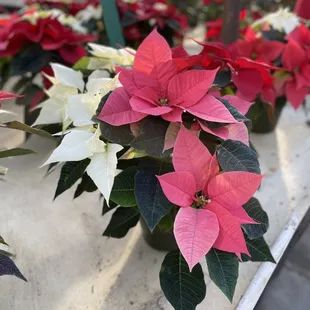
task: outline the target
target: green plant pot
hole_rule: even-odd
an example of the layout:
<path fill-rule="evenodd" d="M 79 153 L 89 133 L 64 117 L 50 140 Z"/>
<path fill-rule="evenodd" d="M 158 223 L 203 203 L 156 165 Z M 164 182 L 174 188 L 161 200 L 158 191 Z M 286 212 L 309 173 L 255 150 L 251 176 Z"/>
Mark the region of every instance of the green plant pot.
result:
<path fill-rule="evenodd" d="M 147 244 L 153 248 L 160 251 L 170 251 L 178 249 L 178 247 L 172 231 L 170 232 L 162 232 L 156 227 L 153 232 L 150 231 L 144 219 L 141 216 L 140 221 L 142 228 L 143 237 Z"/>
<path fill-rule="evenodd" d="M 265 103 L 258 99 L 251 107 L 247 115 L 247 116 L 251 121 L 251 132 L 256 133 L 267 133 L 272 132 L 275 128 L 277 124 L 281 114 L 286 102 L 286 97 L 279 97 L 276 101 L 274 109 L 269 103 Z"/>

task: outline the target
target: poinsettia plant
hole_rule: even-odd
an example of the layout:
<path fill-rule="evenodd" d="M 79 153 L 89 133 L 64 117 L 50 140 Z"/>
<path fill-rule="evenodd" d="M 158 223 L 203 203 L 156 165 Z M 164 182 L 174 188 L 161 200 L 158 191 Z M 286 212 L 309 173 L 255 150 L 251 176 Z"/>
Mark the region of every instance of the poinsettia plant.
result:
<path fill-rule="evenodd" d="M 275 261 L 263 237 L 268 227 L 268 218 L 257 199 L 252 197 L 260 185 L 262 178 L 256 153 L 250 146 L 247 127 L 249 121 L 245 116 L 252 103 L 233 94 L 225 94 L 225 84 L 243 82 L 232 76 L 235 71 L 268 70 L 266 66 L 249 60 L 245 62 L 228 59 L 220 47 L 207 44 L 199 55 L 189 56 L 182 47 L 171 49 L 166 41 L 155 29 L 142 43 L 135 54 L 133 64 L 116 67 L 116 76 L 94 78 L 93 73 L 86 78 L 86 86 L 81 72 L 59 65 L 53 64 L 54 75 L 51 98 L 44 103 L 38 120 L 62 123 L 63 130 L 59 134 L 61 140 L 45 164 L 53 165 L 63 163 L 56 191 L 55 198 L 80 180 L 74 195 L 75 199 L 84 193 L 99 190 L 104 199 L 103 215 L 113 210 L 111 220 L 103 234 L 107 237 L 121 238 L 140 221 L 146 224 L 148 235 L 155 231 L 162 234 L 162 242 L 169 236 L 174 238 L 174 244 L 165 258 L 160 271 L 160 283 L 166 297 L 175 309 L 194 309 L 205 298 L 206 288 L 201 263 L 206 260 L 211 278 L 231 301 L 232 300 L 238 276 L 239 263 L 247 261 Z M 61 89 L 62 94 L 66 93 L 56 105 L 52 93 L 59 94 Z M 218 50 L 222 52 L 221 57 L 210 57 L 210 50 L 218 56 Z M 241 80 L 248 77 L 240 73 Z"/>
<path fill-rule="evenodd" d="M 116 0 L 120 15 L 121 22 L 123 29 L 124 35 L 128 45 L 136 48 L 151 31 L 154 27 L 158 27 L 158 31 L 164 36 L 171 46 L 175 45 L 177 41 L 181 38 L 184 32 L 188 27 L 188 23 L 186 15 L 182 13 L 175 5 L 166 0 L 138 0 L 132 1 L 120 0 Z"/>
<path fill-rule="evenodd" d="M 286 10 L 281 10 L 265 16 L 261 19 L 256 21 L 252 26 L 248 28 L 244 38 L 237 41 L 230 46 L 230 50 L 238 57 L 246 57 L 257 62 L 263 61 L 271 66 L 272 70 L 271 78 L 268 83 L 266 82 L 263 90 L 258 97 L 248 99 L 257 101 L 252 110 L 252 117 L 257 118 L 254 122 L 259 122 L 259 118 L 263 111 L 269 111 L 268 114 L 272 119 L 274 114 L 279 114 L 285 103 L 287 101 L 292 105 L 294 109 L 298 109 L 304 102 L 306 97 L 309 93 L 310 85 L 310 60 L 308 50 L 310 31 L 302 21 L 300 21 L 296 15 Z"/>
<path fill-rule="evenodd" d="M 16 101 L 21 104 L 25 105 L 25 110 L 26 122 L 31 124 L 31 120 L 28 122 L 29 108 L 31 103 L 36 102 L 43 98 L 44 94 L 41 90 L 41 86 L 37 77 L 42 78 L 41 71 L 49 71 L 49 62 L 54 61 L 66 64 L 72 64 L 88 54 L 83 44 L 96 40 L 97 36 L 88 33 L 87 31 L 77 19 L 56 9 L 48 10 L 32 7 L 2 17 L 0 28 L 0 51 L 1 73 L 1 84 L 3 85 L 10 77 L 14 76 L 18 77 L 14 87 L 13 91 L 20 94 L 28 94 L 27 99 L 20 100 Z"/>

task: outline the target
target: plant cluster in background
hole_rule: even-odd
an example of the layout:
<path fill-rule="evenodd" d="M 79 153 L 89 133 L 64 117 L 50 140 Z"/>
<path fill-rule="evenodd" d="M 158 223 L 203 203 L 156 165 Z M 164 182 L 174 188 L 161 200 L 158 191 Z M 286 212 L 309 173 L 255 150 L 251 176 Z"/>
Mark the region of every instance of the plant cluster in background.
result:
<path fill-rule="evenodd" d="M 191 56 L 181 47 L 171 48 L 155 29 L 143 42 L 136 52 L 126 49 L 119 50 L 92 44 L 93 56 L 76 64 L 74 70 L 58 64 L 52 64 L 53 75 L 50 79 L 53 85 L 48 91 L 49 99 L 44 102 L 36 124 L 60 123 L 63 130 L 59 133 L 61 141 L 45 164 L 49 164 L 49 170 L 59 163 L 63 163 L 56 191 L 55 198 L 79 181 L 74 197 L 78 197 L 85 192 L 99 191 L 104 198 L 102 214 L 114 211 L 103 236 L 118 238 L 124 237 L 130 229 L 136 225 L 141 217 L 151 232 L 156 229 L 175 236 L 177 249 L 167 254 L 160 270 L 160 282 L 165 295 L 175 309 L 180 309 L 180 304 L 186 305 L 188 309 L 194 309 L 205 297 L 206 287 L 200 262 L 206 258 L 210 276 L 228 298 L 232 300 L 238 276 L 239 263 L 247 261 L 274 261 L 263 236 L 268 228 L 268 218 L 257 200 L 252 197 L 262 180 L 256 152 L 250 146 L 247 125 L 249 121 L 245 116 L 252 103 L 227 91 L 226 84 L 241 85 L 247 81 L 249 72 L 256 72 L 259 77 L 265 72 L 269 74 L 269 65 L 249 60 L 227 58 L 226 50 L 210 43 L 205 45 L 201 54 Z M 90 69 L 90 63 L 95 67 L 96 61 L 100 64 L 95 71 Z M 258 93 L 262 88 L 256 87 L 251 91 Z M 104 59 L 110 63 L 101 63 Z"/>
<path fill-rule="evenodd" d="M 187 17 L 174 5 L 168 3 L 170 2 L 166 0 L 137 0 L 133 1 L 121 0 L 116 1 L 120 14 L 121 24 L 123 28 L 123 32 L 128 45 L 137 48 L 144 38 L 151 32 L 154 27 L 157 27 L 159 32 L 163 35 L 171 46 L 175 45 L 182 37 L 185 31 L 188 27 Z"/>

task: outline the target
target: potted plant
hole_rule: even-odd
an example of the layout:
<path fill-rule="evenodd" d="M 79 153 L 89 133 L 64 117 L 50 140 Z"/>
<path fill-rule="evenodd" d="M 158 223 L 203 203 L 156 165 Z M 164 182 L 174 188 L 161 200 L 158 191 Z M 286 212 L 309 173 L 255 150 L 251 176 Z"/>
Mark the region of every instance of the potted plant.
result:
<path fill-rule="evenodd" d="M 39 7 L 26 7 L 25 9 L 2 17 L 0 29 L 0 41 L 1 85 L 5 84 L 9 78 L 16 77 L 17 80 L 13 88 L 13 91 L 20 94 L 27 94 L 27 97 L 17 101 L 18 104 L 25 105 L 25 119 L 27 124 L 32 124 L 34 120 L 30 115 L 30 110 L 39 102 L 43 99 L 45 95 L 39 82 L 38 77 L 44 78 L 45 87 L 49 87 L 48 83 L 41 74 L 41 72 L 50 72 L 49 62 L 54 61 L 66 64 L 73 64 L 87 54 L 86 50 L 82 44 L 93 41 L 98 37 L 88 33 L 86 28 L 74 17 L 56 9 L 46 10 Z"/>
<path fill-rule="evenodd" d="M 148 243 L 157 248 L 170 251 L 166 256 L 160 270 L 160 283 L 166 297 L 175 309 L 194 309 L 205 298 L 206 286 L 200 262 L 206 258 L 210 276 L 227 297 L 232 300 L 238 276 L 239 263 L 247 261 L 274 261 L 263 236 L 268 227 L 268 218 L 257 199 L 252 197 L 261 183 L 262 178 L 256 153 L 249 145 L 246 114 L 251 104 L 235 95 L 223 95 L 219 81 L 227 80 L 227 70 L 225 66 L 221 66 L 218 59 L 211 59 L 207 69 L 207 46 L 203 54 L 188 56 L 182 46 L 171 50 L 167 42 L 154 30 L 143 42 L 136 52 L 132 67 L 116 67 L 117 75 L 113 78 L 100 78 L 95 81 L 90 75 L 85 85 L 82 73 L 59 65 L 53 65 L 55 78 L 53 88 L 60 87 L 74 92 L 63 101 L 61 113 L 65 118 L 57 119 L 64 125 L 60 143 L 45 163 L 51 165 L 63 163 L 56 191 L 55 198 L 80 180 L 74 195 L 77 199 L 82 193 L 99 190 L 104 199 L 103 215 L 113 210 L 111 220 L 103 234 L 107 237 L 121 238 L 141 220 Z M 48 118 L 47 114 L 43 115 L 45 109 L 54 109 L 50 102 L 45 103 L 40 116 Z M 192 69 L 203 63 L 206 68 Z M 166 243 L 168 234 L 172 238 Z"/>
<path fill-rule="evenodd" d="M 246 57 L 256 61 L 263 61 L 272 66 L 272 77 L 266 85 L 260 95 L 255 98 L 246 98 L 250 100 L 255 100 L 255 104 L 250 108 L 250 115 L 252 122 L 252 131 L 262 133 L 274 130 L 282 110 L 287 100 L 292 105 L 294 109 L 298 109 L 302 104 L 309 91 L 310 81 L 308 74 L 309 59 L 307 56 L 307 38 L 309 31 L 305 25 L 298 20 L 297 16 L 287 10 L 280 9 L 279 11 L 269 14 L 258 20 L 247 30 L 244 39 L 238 41 L 231 46 L 237 56 Z"/>

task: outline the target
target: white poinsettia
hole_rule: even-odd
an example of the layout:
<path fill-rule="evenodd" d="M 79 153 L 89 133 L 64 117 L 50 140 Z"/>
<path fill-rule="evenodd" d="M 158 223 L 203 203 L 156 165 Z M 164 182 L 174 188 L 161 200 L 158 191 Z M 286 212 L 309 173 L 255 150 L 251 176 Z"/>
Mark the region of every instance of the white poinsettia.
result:
<path fill-rule="evenodd" d="M 287 8 L 281 8 L 277 11 L 266 15 L 264 17 L 254 22 L 252 25 L 254 27 L 266 24 L 270 25 L 274 29 L 284 33 L 288 34 L 294 30 L 295 28 L 299 26 L 300 22 L 297 16 L 297 15 L 292 12 Z"/>
<path fill-rule="evenodd" d="M 95 114 L 102 97 L 109 92 L 120 86 L 117 75 L 114 79 L 104 77 L 106 73 L 97 71 L 90 76 L 86 86 L 86 93 L 77 93 L 67 97 L 65 109 L 66 117 L 73 123 L 74 128 L 67 131 L 60 145 L 54 151 L 44 165 L 56 162 L 78 161 L 89 158 L 91 163 L 87 167 L 86 171 L 107 201 L 109 201 L 110 194 L 114 183 L 114 179 L 118 172 L 117 167 L 117 153 L 123 149 L 122 145 L 106 143 L 100 139 L 101 134 L 99 126 L 98 129 L 92 119 Z M 68 84 L 68 80 L 63 76 L 60 77 L 55 75 L 55 80 Z M 74 82 L 74 76 L 71 77 L 70 82 Z M 54 86 L 63 84 L 56 83 Z M 73 83 L 77 85 L 77 80 Z"/>
<path fill-rule="evenodd" d="M 109 201 L 110 194 L 112 190 L 114 179 L 118 172 L 117 169 L 117 153 L 123 149 L 121 145 L 109 143 L 106 143 L 100 139 L 101 133 L 99 127 L 95 132 L 91 126 L 83 130 L 81 129 L 74 129 L 65 135 L 61 143 L 54 151 L 44 165 L 57 162 L 72 161 L 79 161 L 88 158 L 91 160 L 86 170 L 87 173 L 96 185 L 106 200 Z"/>
<path fill-rule="evenodd" d="M 94 116 L 102 97 L 120 85 L 117 75 L 114 79 L 108 78 L 94 78 L 89 80 L 86 87 L 88 91 L 87 93 L 70 96 L 68 99 L 67 113 L 68 117 L 72 120 L 74 126 L 78 127 L 90 125 L 94 124 L 92 117 Z"/>
<path fill-rule="evenodd" d="M 54 73 L 54 77 L 46 76 L 53 84 L 51 88 L 45 91 L 49 97 L 49 98 L 38 106 L 38 107 L 42 108 L 38 117 L 33 126 L 40 125 L 60 123 L 68 125 L 70 124 L 66 110 L 69 96 L 75 95 L 79 93 L 79 91 L 83 91 L 85 86 L 82 73 L 78 71 L 72 69 L 59 64 L 52 63 L 51 66 Z"/>
<path fill-rule="evenodd" d="M 73 122 L 67 110 L 69 102 L 72 102 L 72 96 L 78 96 L 78 94 L 84 95 L 84 97 L 94 97 L 97 92 L 102 88 L 106 87 L 108 83 L 115 80 L 107 78 L 108 72 L 101 70 L 96 70 L 89 76 L 87 84 L 85 86 L 82 73 L 59 64 L 52 63 L 51 66 L 54 73 L 54 77 L 46 76 L 53 84 L 51 88 L 45 91 L 49 97 L 49 98 L 38 106 L 38 108 L 42 108 L 38 117 L 33 126 L 59 123 L 63 124 L 63 129 L 65 129 Z M 117 83 L 113 83 L 116 85 L 111 90 L 109 87 L 106 93 L 115 88 Z M 86 86 L 87 94 L 82 94 Z M 78 110 L 78 104 L 76 106 Z M 80 98 L 77 99 L 81 101 Z"/>
<path fill-rule="evenodd" d="M 114 48 L 93 43 L 88 43 L 89 47 L 92 49 L 90 52 L 94 57 L 91 58 L 88 65 L 88 69 L 93 70 L 99 68 L 114 69 L 115 66 L 133 66 L 134 56 L 136 51 L 128 47 L 119 49 Z"/>
<path fill-rule="evenodd" d="M 96 20 L 100 20 L 102 15 L 102 10 L 101 6 L 99 6 L 95 7 L 95 6 L 91 4 L 86 7 L 86 8 L 82 10 L 77 13 L 76 17 L 80 22 L 85 23 L 89 22 L 92 19 Z"/>

